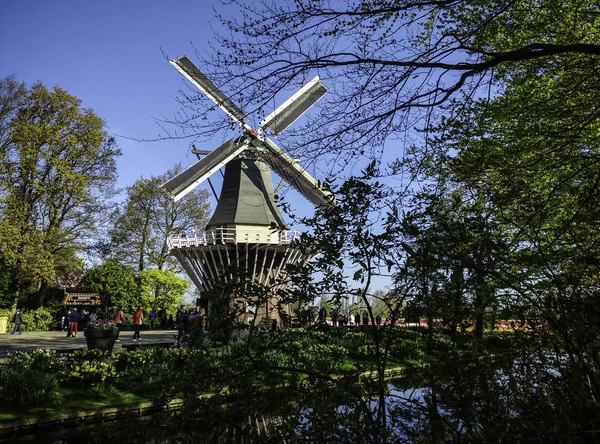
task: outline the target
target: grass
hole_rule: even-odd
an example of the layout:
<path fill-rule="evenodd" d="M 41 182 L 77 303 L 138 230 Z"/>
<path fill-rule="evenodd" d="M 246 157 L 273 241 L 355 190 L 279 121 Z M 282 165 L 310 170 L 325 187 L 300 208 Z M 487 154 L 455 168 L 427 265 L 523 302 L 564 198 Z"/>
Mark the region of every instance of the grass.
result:
<path fill-rule="evenodd" d="M 147 399 L 131 393 L 108 389 L 104 390 L 96 389 L 82 389 L 66 388 L 61 391 L 63 396 L 61 405 L 32 405 L 0 406 L 0 422 L 4 423 L 9 422 L 19 422 L 24 423 L 43 420 L 47 417 L 54 419 L 65 416 L 71 416 L 75 414 L 85 412 L 87 413 L 100 410 L 118 407 L 126 407 L 136 405 L 147 401 Z"/>

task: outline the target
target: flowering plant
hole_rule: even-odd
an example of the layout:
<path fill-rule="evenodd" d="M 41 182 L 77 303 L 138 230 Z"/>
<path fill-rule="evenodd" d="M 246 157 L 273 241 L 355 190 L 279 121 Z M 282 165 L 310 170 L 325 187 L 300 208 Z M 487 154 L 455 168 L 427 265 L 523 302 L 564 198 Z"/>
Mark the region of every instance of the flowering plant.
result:
<path fill-rule="evenodd" d="M 88 322 L 86 329 L 95 330 L 110 330 L 117 329 L 118 327 L 116 323 L 112 320 L 92 320 Z"/>

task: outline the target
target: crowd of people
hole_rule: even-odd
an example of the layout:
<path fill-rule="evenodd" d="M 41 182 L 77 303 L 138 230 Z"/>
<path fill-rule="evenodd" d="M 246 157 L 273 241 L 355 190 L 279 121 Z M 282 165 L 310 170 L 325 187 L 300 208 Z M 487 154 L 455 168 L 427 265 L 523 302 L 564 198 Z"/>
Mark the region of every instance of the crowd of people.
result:
<path fill-rule="evenodd" d="M 191 309 L 181 306 L 177 311 L 175 315 L 167 313 L 165 309 L 157 310 L 152 310 L 149 315 L 145 314 L 141 307 L 134 312 L 131 319 L 134 327 L 134 341 L 140 340 L 142 325 L 148 324 L 150 329 L 169 330 L 177 329 L 181 335 L 187 333 L 191 319 L 199 319 L 202 323 L 203 317 L 198 308 Z M 104 311 L 100 308 L 93 310 L 79 309 L 75 307 L 68 308 L 62 313 L 59 321 L 61 330 L 66 331 L 68 337 L 78 337 L 78 333 L 84 330 L 90 321 L 109 319 L 115 322 L 120 328 L 127 323 L 128 317 L 120 305 L 111 314 Z"/>

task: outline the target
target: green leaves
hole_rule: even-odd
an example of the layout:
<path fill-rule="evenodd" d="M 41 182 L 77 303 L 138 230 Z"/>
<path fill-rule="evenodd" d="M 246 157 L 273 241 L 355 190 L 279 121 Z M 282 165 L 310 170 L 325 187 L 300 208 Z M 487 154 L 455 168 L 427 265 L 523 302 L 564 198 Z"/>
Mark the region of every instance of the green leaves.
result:
<path fill-rule="evenodd" d="M 93 234 L 108 206 L 108 199 L 116 178 L 116 157 L 121 154 L 106 131 L 104 122 L 90 110 L 82 108 L 80 100 L 59 87 L 50 92 L 40 82 L 31 87 L 23 101 L 18 103 L 18 109 L 10 114 L 10 123 L 6 130 L 6 142 L 0 174 L 0 238 L 7 239 L 6 248 L 0 248 L 0 259 L 16 271 L 17 286 L 24 290 L 39 290 L 37 304 L 43 303 L 44 289 L 62 275 L 81 268 L 81 262 L 76 253 L 83 247 L 82 240 Z"/>

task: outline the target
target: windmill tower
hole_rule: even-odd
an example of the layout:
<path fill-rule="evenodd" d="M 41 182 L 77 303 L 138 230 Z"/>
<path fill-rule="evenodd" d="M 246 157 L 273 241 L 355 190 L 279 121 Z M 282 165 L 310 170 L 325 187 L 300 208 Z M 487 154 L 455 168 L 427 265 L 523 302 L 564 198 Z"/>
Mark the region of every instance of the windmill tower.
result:
<path fill-rule="evenodd" d="M 299 233 L 286 230 L 284 221 L 274 196 L 271 169 L 317 207 L 327 205 L 331 200 L 331 194 L 285 153 L 271 139 L 263 136 L 268 132 L 278 135 L 301 116 L 328 91 L 317 76 L 261 122 L 259 131 L 246 124 L 246 115 L 185 56 L 169 61 L 175 68 L 206 95 L 243 129 L 242 136 L 228 141 L 211 152 L 194 150 L 195 154 L 206 154 L 200 160 L 161 186 L 177 201 L 224 166 L 223 184 L 216 208 L 205 230 L 170 236 L 168 242 L 170 253 L 175 256 L 202 295 L 206 295 L 218 280 L 227 281 L 235 278 L 223 270 L 235 265 L 250 276 L 253 282 L 268 288 L 284 275 L 286 265 L 300 265 L 313 258 L 314 254 L 303 253 L 292 245 L 292 241 L 299 237 Z M 270 297 L 243 320 L 273 318 L 278 319 L 274 298 Z M 205 296 L 204 302 L 211 311 L 211 300 Z M 291 315 L 291 306 L 284 309 Z"/>

